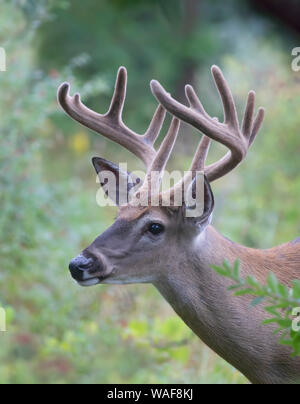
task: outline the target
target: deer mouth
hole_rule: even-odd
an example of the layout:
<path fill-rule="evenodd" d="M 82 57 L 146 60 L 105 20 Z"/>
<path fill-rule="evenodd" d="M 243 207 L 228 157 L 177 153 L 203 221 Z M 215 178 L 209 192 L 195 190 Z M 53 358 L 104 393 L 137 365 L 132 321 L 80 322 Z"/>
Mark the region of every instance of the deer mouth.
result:
<path fill-rule="evenodd" d="M 92 278 L 82 281 L 77 281 L 78 284 L 83 287 L 89 287 L 94 286 L 103 282 L 108 276 L 100 276 Z"/>
<path fill-rule="evenodd" d="M 84 281 L 77 282 L 80 286 L 84 287 L 88 287 L 96 285 L 100 283 L 100 279 L 98 278 L 91 278 L 91 279 Z"/>

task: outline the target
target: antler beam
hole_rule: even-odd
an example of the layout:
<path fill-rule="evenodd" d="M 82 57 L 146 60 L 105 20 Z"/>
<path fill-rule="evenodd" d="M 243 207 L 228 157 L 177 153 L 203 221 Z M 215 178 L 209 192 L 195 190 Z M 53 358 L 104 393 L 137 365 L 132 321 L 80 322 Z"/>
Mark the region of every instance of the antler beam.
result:
<path fill-rule="evenodd" d="M 68 115 L 78 122 L 124 147 L 142 160 L 147 167 L 151 164 L 156 155 L 156 152 L 153 146 L 161 130 L 165 117 L 165 111 L 163 107 L 159 105 L 147 130 L 144 135 L 140 135 L 134 132 L 123 123 L 122 114 L 126 95 L 127 77 L 127 72 L 125 68 L 121 67 L 118 72 L 116 81 L 115 88 L 110 107 L 107 113 L 103 115 L 89 109 L 80 101 L 80 96 L 77 92 L 73 97 L 69 95 L 71 86 L 67 83 L 63 83 L 58 90 L 58 102 Z"/>
<path fill-rule="evenodd" d="M 180 125 L 180 121 L 176 118 L 173 118 L 168 132 L 158 151 L 154 150 L 154 144 L 161 130 L 165 118 L 166 112 L 163 106 L 159 105 L 146 132 L 142 135 L 137 134 L 130 129 L 123 123 L 122 116 L 123 109 L 126 96 L 127 78 L 127 72 L 124 67 L 120 67 L 118 72 L 113 97 L 108 112 L 104 115 L 96 113 L 85 106 L 81 101 L 78 92 L 74 96 L 70 96 L 70 84 L 64 83 L 58 88 L 58 102 L 68 115 L 78 122 L 124 147 L 143 161 L 147 168 L 147 178 L 154 170 L 159 174 L 157 177 L 158 180 L 157 189 L 159 188 L 161 177 L 175 143 Z M 144 190 L 148 185 L 148 181 L 145 181 Z"/>
<path fill-rule="evenodd" d="M 206 136 L 226 146 L 230 151 L 221 159 L 217 162 L 209 166 L 204 167 L 204 171 L 209 181 L 211 182 L 225 175 L 232 170 L 244 159 L 262 124 L 264 117 L 264 109 L 260 108 L 254 119 L 255 98 L 255 94 L 252 90 L 248 96 L 243 122 L 240 129 L 235 103 L 231 92 L 222 72 L 217 66 L 212 66 L 212 74 L 222 101 L 224 112 L 224 123 L 220 123 L 217 119 L 210 117 L 206 112 L 201 102 L 197 96 L 192 86 L 187 85 L 185 89 L 187 99 L 189 103 L 188 107 L 176 101 L 170 94 L 166 92 L 159 82 L 152 80 L 151 85 L 152 91 L 157 100 L 163 105 L 166 110 L 176 117 L 200 130 Z M 208 151 L 209 143 L 204 137 L 197 150 L 191 169 L 193 171 L 202 167 Z"/>

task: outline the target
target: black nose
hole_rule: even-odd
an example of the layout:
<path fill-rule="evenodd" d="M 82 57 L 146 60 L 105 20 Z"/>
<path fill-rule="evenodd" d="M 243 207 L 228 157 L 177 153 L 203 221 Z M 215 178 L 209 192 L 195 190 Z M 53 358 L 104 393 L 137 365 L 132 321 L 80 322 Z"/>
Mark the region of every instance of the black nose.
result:
<path fill-rule="evenodd" d="M 72 277 L 77 281 L 83 281 L 85 280 L 84 276 L 86 271 L 90 268 L 92 267 L 93 261 L 91 258 L 87 258 L 82 255 L 79 255 L 70 262 L 69 267 L 70 272 Z"/>

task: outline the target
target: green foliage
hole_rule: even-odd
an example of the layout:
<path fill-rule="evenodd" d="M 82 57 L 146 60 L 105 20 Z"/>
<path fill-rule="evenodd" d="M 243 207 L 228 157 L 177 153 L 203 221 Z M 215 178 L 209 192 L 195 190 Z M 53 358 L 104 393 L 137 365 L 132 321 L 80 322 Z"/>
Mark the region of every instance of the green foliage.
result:
<path fill-rule="evenodd" d="M 278 327 L 274 332 L 277 334 L 281 332 L 280 343 L 292 347 L 293 351 L 293 356 L 300 356 L 300 331 L 298 332 L 293 329 L 293 321 L 295 321 L 295 315 L 293 309 L 300 307 L 300 280 L 293 280 L 291 289 L 279 282 L 276 276 L 272 272 L 268 276 L 265 285 L 261 285 L 254 276 L 247 276 L 245 279 L 241 277 L 240 270 L 240 262 L 236 261 L 233 266 L 225 260 L 222 267 L 214 266 L 213 269 L 222 276 L 230 279 L 235 283 L 227 289 L 233 291 L 235 296 L 240 296 L 249 295 L 254 297 L 250 305 L 254 306 L 264 303 L 266 311 L 270 316 L 262 323 L 266 325 L 276 323 Z M 300 313 L 300 308 L 299 313 L 296 313 L 297 317 Z"/>
<path fill-rule="evenodd" d="M 132 127 L 145 129 L 145 123 L 151 119 L 155 106 L 155 102 L 147 84 L 153 78 L 159 78 L 168 88 L 174 88 L 191 65 L 193 71 L 197 65 L 207 61 L 211 64 L 215 55 L 223 48 L 209 23 L 210 15 L 203 18 L 201 13 L 194 12 L 195 22 L 190 21 L 190 17 L 185 10 L 185 1 L 154 1 L 116 0 L 112 1 L 104 0 L 73 0 L 67 10 L 55 9 L 55 24 L 51 21 L 40 26 L 39 31 L 38 50 L 40 66 L 46 71 L 59 70 L 65 65 L 65 61 L 75 59 L 83 53 L 88 59 L 85 66 L 76 68 L 76 75 L 83 80 L 89 80 L 96 77 L 100 74 L 106 77 L 111 89 L 112 88 L 117 68 L 122 65 L 127 67 L 129 76 L 128 93 L 125 109 L 126 120 Z M 109 96 L 89 100 L 90 105 L 100 111 L 104 111 L 109 101 Z M 139 114 L 131 114 L 138 102 L 139 108 Z M 188 76 L 187 80 L 193 79 Z"/>
<path fill-rule="evenodd" d="M 152 350 L 157 360 L 161 363 L 173 359 L 186 365 L 190 357 L 190 351 L 188 345 L 192 338 L 192 333 L 177 316 L 171 316 L 165 319 L 156 318 L 150 323 L 146 319 L 138 320 L 135 319 L 129 322 L 128 327 L 123 332 L 123 336 L 125 339 L 130 338 L 137 338 L 138 345 L 148 350 Z"/>

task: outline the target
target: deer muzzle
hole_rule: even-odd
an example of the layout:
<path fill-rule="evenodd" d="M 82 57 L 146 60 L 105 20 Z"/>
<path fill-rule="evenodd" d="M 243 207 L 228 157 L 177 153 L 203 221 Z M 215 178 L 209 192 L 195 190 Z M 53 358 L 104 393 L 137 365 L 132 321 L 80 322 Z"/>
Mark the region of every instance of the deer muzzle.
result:
<path fill-rule="evenodd" d="M 80 254 L 71 261 L 69 265 L 69 269 L 72 277 L 79 285 L 84 286 L 91 286 L 95 285 L 99 283 L 105 279 L 104 270 L 104 264 L 97 259 L 97 260 L 91 257 L 87 258 L 82 254 Z"/>

